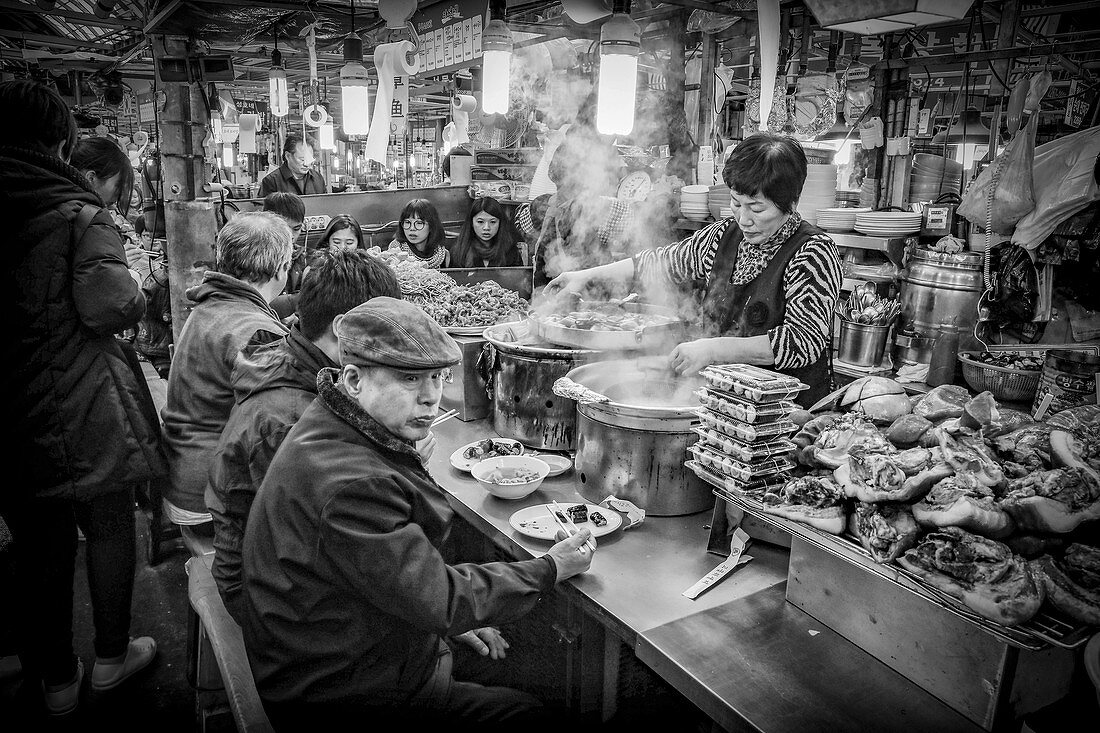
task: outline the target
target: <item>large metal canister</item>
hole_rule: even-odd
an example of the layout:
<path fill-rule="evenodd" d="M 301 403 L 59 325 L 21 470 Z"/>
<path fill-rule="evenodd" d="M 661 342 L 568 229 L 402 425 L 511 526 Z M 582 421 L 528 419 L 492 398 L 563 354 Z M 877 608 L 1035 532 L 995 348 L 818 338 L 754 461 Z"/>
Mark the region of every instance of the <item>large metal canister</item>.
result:
<path fill-rule="evenodd" d="M 982 255 L 978 253 L 943 254 L 924 249 L 918 249 L 910 255 L 901 277 L 901 327 L 909 327 L 921 335 L 936 334 L 941 323 L 953 321 L 959 328 L 961 350 L 983 348 L 972 333 L 977 319 L 977 306 L 983 288 L 982 273 Z"/>
<path fill-rule="evenodd" d="M 1051 349 L 1046 352 L 1044 363 L 1032 407 L 1034 413 L 1046 402 L 1045 415 L 1052 415 L 1057 412 L 1097 401 L 1097 376 L 1100 371 L 1100 357 L 1093 354 L 1066 349 Z"/>
<path fill-rule="evenodd" d="M 714 507 L 712 490 L 685 466 L 688 446 L 698 439 L 690 429 L 699 422 L 695 412 L 699 405 L 692 392 L 702 384 L 698 377 L 674 377 L 657 366 L 666 363 L 664 357 L 644 357 L 636 360 L 613 360 L 591 363 L 574 369 L 566 376 L 575 382 L 608 398 L 607 402 L 577 404 L 577 448 L 574 473 L 578 492 L 590 502 L 597 503 L 611 495 L 631 501 L 653 516 L 671 516 L 691 514 Z"/>
<path fill-rule="evenodd" d="M 489 380 L 491 384 L 492 416 L 494 429 L 498 435 L 514 439 L 531 448 L 558 451 L 574 450 L 576 446 L 576 406 L 574 402 L 553 393 L 553 383 L 575 367 L 598 358 L 601 352 L 587 349 L 572 349 L 543 343 L 530 336 L 526 324 L 503 324 L 486 329 L 484 336 L 491 345 Z"/>

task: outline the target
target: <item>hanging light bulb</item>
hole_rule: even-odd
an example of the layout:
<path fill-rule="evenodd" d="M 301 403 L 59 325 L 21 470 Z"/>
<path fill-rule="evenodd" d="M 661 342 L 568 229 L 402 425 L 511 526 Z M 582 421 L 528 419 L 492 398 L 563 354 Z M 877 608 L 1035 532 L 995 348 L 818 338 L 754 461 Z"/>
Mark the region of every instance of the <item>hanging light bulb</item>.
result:
<path fill-rule="evenodd" d="M 482 110 L 488 114 L 507 114 L 509 106 L 510 70 L 513 48 L 513 40 L 509 29 L 503 19 L 504 3 L 494 2 L 490 10 L 490 15 L 495 15 L 486 26 L 482 35 L 483 58 L 482 67 Z"/>
<path fill-rule="evenodd" d="M 289 112 L 289 104 L 287 83 L 285 70 L 282 65 L 282 56 L 277 47 L 278 43 L 278 37 L 276 33 L 275 42 L 275 48 L 272 53 L 272 66 L 269 72 L 269 101 L 271 113 L 276 117 L 285 117 Z"/>
<path fill-rule="evenodd" d="M 369 104 L 368 72 L 362 61 L 362 40 L 355 34 L 344 40 L 344 55 L 345 63 L 340 72 L 341 96 L 344 133 L 348 135 L 367 135 L 371 124 Z"/>
<path fill-rule="evenodd" d="M 331 122 L 326 122 L 319 127 L 319 143 L 321 148 L 327 150 L 335 150 L 334 127 Z"/>
<path fill-rule="evenodd" d="M 614 0 L 614 14 L 601 28 L 598 98 L 596 122 L 599 133 L 628 135 L 633 128 L 636 97 L 638 55 L 640 51 L 640 27 L 628 16 L 629 0 Z"/>

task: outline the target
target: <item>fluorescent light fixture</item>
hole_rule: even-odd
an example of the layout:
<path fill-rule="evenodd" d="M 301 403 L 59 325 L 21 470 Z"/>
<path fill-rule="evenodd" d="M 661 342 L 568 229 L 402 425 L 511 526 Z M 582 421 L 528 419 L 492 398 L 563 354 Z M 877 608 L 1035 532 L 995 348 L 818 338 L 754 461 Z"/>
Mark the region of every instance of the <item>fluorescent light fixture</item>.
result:
<path fill-rule="evenodd" d="M 340 72 L 342 123 L 343 132 L 348 135 L 368 135 L 371 123 L 370 116 L 368 71 L 362 62 L 362 41 L 358 36 L 354 35 L 344 40 L 344 55 L 345 63 Z"/>
<path fill-rule="evenodd" d="M 289 103 L 286 73 L 282 65 L 281 53 L 276 48 L 272 53 L 272 66 L 269 72 L 269 103 L 271 113 L 277 117 L 285 117 L 289 112 Z"/>
<path fill-rule="evenodd" d="M 599 78 L 596 123 L 599 132 L 610 135 L 627 135 L 633 128 L 636 99 L 638 55 L 640 51 L 640 28 L 627 14 L 629 2 L 616 2 L 615 14 L 601 28 Z"/>
<path fill-rule="evenodd" d="M 488 114 L 504 114 L 508 112 L 509 104 L 510 70 L 513 48 L 513 40 L 509 29 L 502 19 L 494 18 L 486 25 L 482 38 L 483 57 L 482 64 L 482 110 Z"/>

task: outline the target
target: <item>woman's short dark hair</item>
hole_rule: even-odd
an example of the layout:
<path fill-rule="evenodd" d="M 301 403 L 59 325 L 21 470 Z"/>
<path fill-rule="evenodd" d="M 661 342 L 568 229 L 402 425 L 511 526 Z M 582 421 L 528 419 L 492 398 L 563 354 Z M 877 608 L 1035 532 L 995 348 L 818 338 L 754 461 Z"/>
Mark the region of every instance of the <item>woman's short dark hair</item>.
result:
<path fill-rule="evenodd" d="M 444 158 L 442 165 L 442 172 L 445 177 L 450 177 L 451 173 L 451 158 L 455 156 L 472 156 L 472 154 L 469 150 L 459 147 L 452 148 Z"/>
<path fill-rule="evenodd" d="M 491 244 L 492 253 L 489 259 L 493 261 L 504 261 L 507 255 L 520 241 L 515 229 L 502 204 L 493 197 L 484 196 L 474 200 L 465 219 L 461 233 L 452 248 L 451 267 L 479 267 L 473 241 L 477 236 L 473 228 L 473 220 L 478 214 L 483 212 L 499 220 L 499 228 Z"/>
<path fill-rule="evenodd" d="M 0 115 L 0 144 L 29 149 L 56 156 L 59 143 L 65 143 L 60 156 L 65 160 L 69 160 L 77 138 L 77 126 L 69 107 L 57 92 L 40 83 L 27 80 L 0 81 L 0 109 L 7 109 L 7 113 Z"/>
<path fill-rule="evenodd" d="M 329 239 L 334 233 L 345 229 L 349 229 L 353 232 L 357 239 L 357 249 L 366 249 L 364 244 L 362 230 L 360 225 L 354 217 L 345 214 L 334 217 L 323 232 L 317 244 L 316 249 L 328 249 L 330 246 Z"/>
<path fill-rule="evenodd" d="M 109 137 L 82 137 L 73 147 L 69 163 L 80 172 L 92 171 L 99 179 L 107 179 L 119 174 L 118 185 L 119 198 L 116 206 L 123 216 L 128 216 L 134 184 L 134 172 L 128 156 L 118 144 Z"/>
<path fill-rule="evenodd" d="M 320 251 L 312 261 L 303 281 L 297 304 L 300 328 L 305 336 L 311 340 L 319 339 L 330 326 L 335 317 L 375 297 L 383 296 L 401 299 L 402 293 L 394 271 L 383 261 L 362 250 Z"/>
<path fill-rule="evenodd" d="M 723 179 L 732 192 L 748 196 L 764 196 L 785 213 L 792 213 L 803 188 L 807 173 L 807 159 L 800 143 L 789 137 L 771 133 L 758 133 L 747 138 L 736 147 L 727 159 L 723 171 Z"/>
<path fill-rule="evenodd" d="M 412 247 L 408 240 L 403 227 L 405 221 L 415 215 L 426 223 L 429 233 L 425 243 L 426 250 L 424 256 L 430 257 L 436 253 L 437 249 L 445 244 L 445 231 L 436 207 L 428 199 L 421 198 L 411 200 L 404 206 L 399 216 L 395 239 L 402 243 Z"/>
<path fill-rule="evenodd" d="M 262 210 L 277 214 L 292 222 L 299 223 L 304 221 L 306 213 L 305 205 L 302 199 L 296 194 L 288 192 L 274 192 L 264 197 Z"/>

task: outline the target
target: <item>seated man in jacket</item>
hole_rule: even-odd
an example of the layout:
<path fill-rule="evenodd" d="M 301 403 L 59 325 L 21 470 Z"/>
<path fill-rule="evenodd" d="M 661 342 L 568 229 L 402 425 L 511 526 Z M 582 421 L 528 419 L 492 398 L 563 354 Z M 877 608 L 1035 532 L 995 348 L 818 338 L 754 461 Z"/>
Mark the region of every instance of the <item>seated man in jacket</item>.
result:
<path fill-rule="evenodd" d="M 454 680 L 451 653 L 441 637 L 476 630 L 498 658 L 508 646 L 491 625 L 513 621 L 527 613 L 554 584 L 588 569 L 591 559 L 588 529 L 555 544 L 544 557 L 525 561 L 447 564 L 440 552 L 454 516 L 444 491 L 430 476 L 413 445 L 427 435 L 438 409 L 444 371 L 461 359 L 455 342 L 415 304 L 382 296 L 354 308 L 335 322 L 342 369 L 323 369 L 318 377 L 319 394 L 281 443 L 254 501 L 245 531 L 243 574 L 243 632 L 257 687 L 274 725 L 280 730 L 327 729 L 352 719 L 372 726 L 446 723 L 446 730 L 492 730 L 534 725 L 542 718 L 538 699 L 517 690 Z"/>
<path fill-rule="evenodd" d="M 236 403 L 222 433 L 211 467 L 206 501 L 215 522 L 213 575 L 228 612 L 240 621 L 241 549 L 248 512 L 275 453 L 288 432 L 316 396 L 318 371 L 339 366 L 338 342 L 333 330 L 333 319 L 375 296 L 402 297 L 394 271 L 385 263 L 361 250 L 336 250 L 319 253 L 302 286 L 297 322 L 287 337 L 248 354 L 239 354 L 232 377 Z"/>
<path fill-rule="evenodd" d="M 240 212 L 219 231 L 215 247 L 216 271 L 206 271 L 202 283 L 186 291 L 194 306 L 181 331 L 169 372 L 166 403 L 162 415 L 171 476 L 163 500 L 166 517 L 179 526 L 184 536 L 199 544 L 213 535 L 213 523 L 204 499 L 210 463 L 235 401 L 231 378 L 238 352 L 282 339 L 289 331 L 268 304 L 284 288 L 291 261 L 293 239 L 291 229 L 281 217 L 268 212 Z"/>

